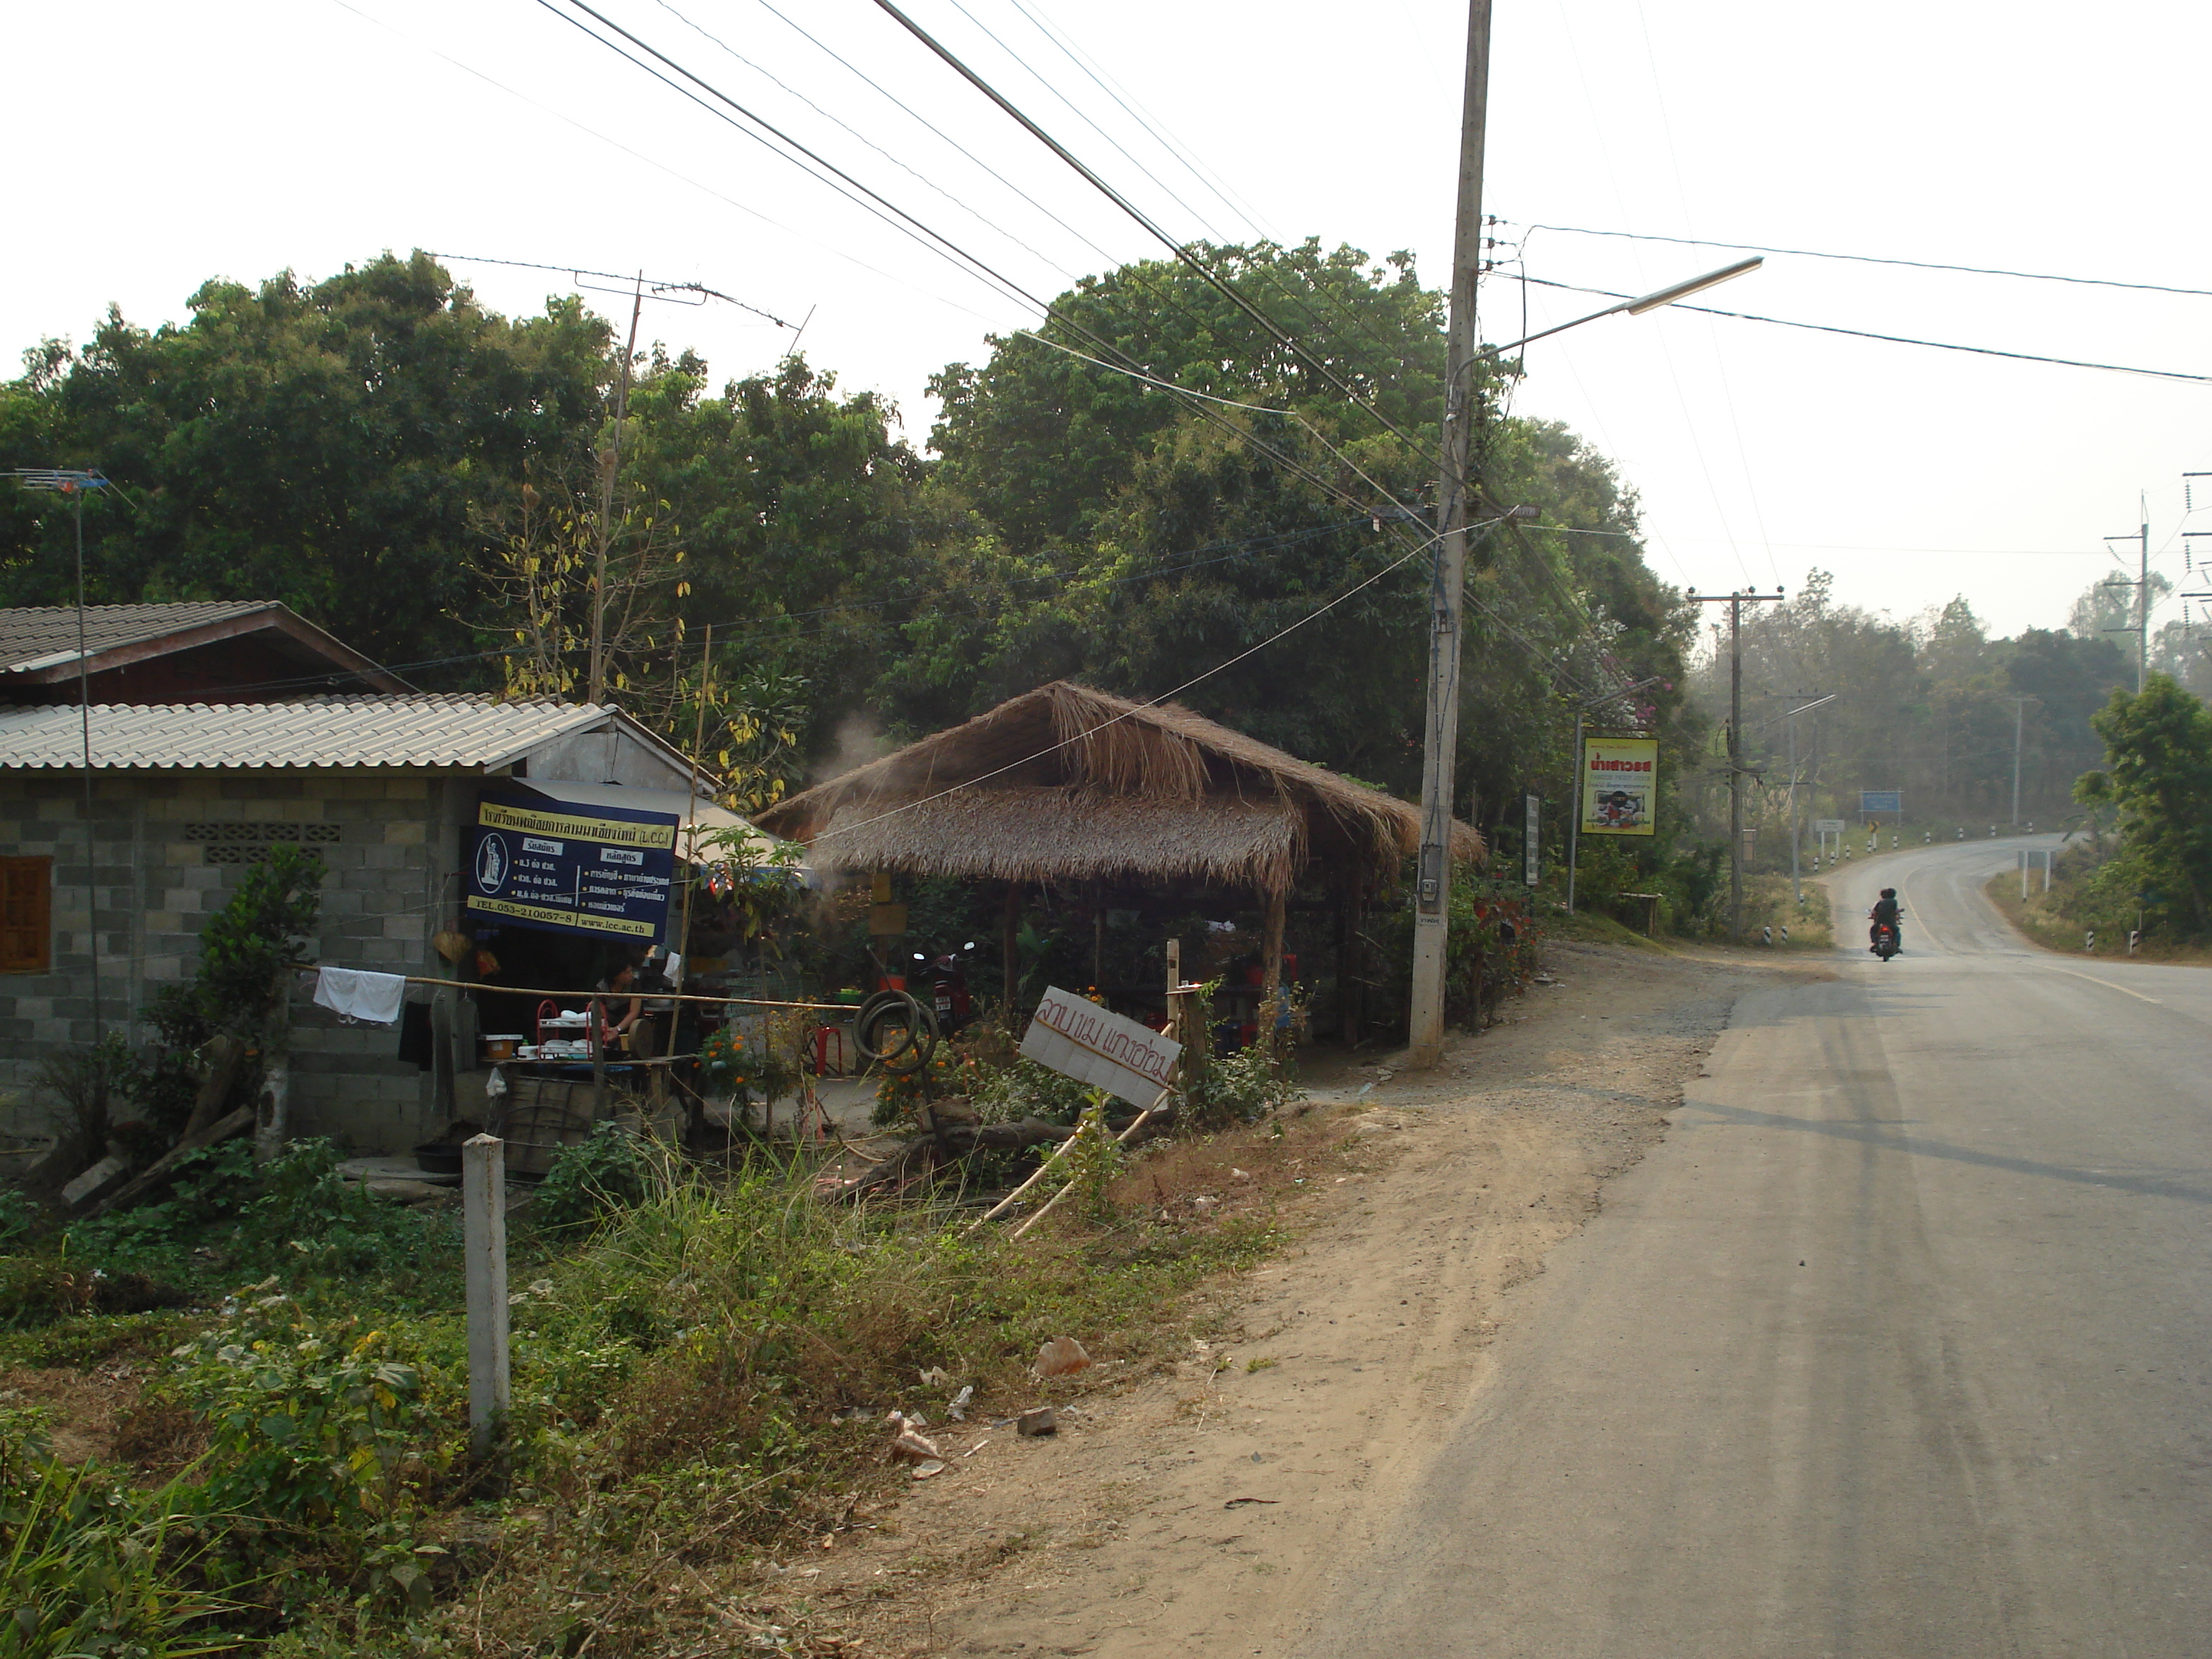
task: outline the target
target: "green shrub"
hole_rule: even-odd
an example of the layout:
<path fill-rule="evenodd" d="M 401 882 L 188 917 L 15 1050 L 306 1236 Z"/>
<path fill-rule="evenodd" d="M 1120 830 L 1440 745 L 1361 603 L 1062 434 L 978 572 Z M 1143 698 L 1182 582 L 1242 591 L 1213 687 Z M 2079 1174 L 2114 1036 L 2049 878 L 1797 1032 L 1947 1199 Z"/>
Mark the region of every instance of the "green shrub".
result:
<path fill-rule="evenodd" d="M 362 1331 L 356 1320 L 314 1322 L 269 1280 L 232 1300 L 222 1322 L 173 1351 L 165 1391 L 204 1419 L 211 1437 L 204 1468 L 210 1504 L 240 1516 L 288 1528 L 360 1532 L 403 1505 L 407 1470 L 445 1462 L 435 1418 L 423 1400 L 422 1375 L 385 1331 Z"/>
<path fill-rule="evenodd" d="M 1068 1126 L 1076 1123 L 1091 1092 L 1088 1085 L 1049 1070 L 1030 1059 L 1018 1056 L 1012 1064 L 1000 1070 L 981 1072 L 969 1085 L 971 1103 L 985 1123 L 1012 1122 L 1029 1118 Z"/>
<path fill-rule="evenodd" d="M 659 1170 L 638 1138 L 613 1124 L 601 1123 L 585 1141 L 560 1149 L 538 1188 L 531 1209 L 537 1225 L 555 1235 L 587 1231 L 610 1216 L 642 1203 L 654 1187 Z"/>

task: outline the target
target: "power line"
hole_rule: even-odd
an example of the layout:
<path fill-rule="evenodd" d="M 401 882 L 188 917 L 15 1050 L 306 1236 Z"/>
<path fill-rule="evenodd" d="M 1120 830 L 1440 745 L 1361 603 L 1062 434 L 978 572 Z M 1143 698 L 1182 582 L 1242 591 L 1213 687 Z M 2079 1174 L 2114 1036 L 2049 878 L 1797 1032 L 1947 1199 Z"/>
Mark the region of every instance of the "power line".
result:
<path fill-rule="evenodd" d="M 1259 324 L 1350 401 L 1391 434 L 1418 451 L 1422 447 L 1371 404 L 1364 400 L 1328 366 L 1312 355 L 1207 265 L 983 79 L 889 0 L 876 0 L 877 4 L 953 70 L 1160 242 L 1180 260 Z"/>
<path fill-rule="evenodd" d="M 1002 767 L 866 819 L 822 832 L 817 841 L 836 834 L 850 834 L 868 825 L 893 817 L 1014 770 L 1088 738 L 1145 708 L 1153 708 L 1240 663 L 1325 614 L 1410 561 L 1439 538 L 1433 535 L 1412 546 L 1393 562 L 1255 645 L 1163 694 L 1078 736 L 1066 738 Z"/>
<path fill-rule="evenodd" d="M 690 187 L 801 242 L 811 244 L 834 257 L 884 280 L 988 324 L 991 320 L 971 307 L 929 291 L 769 216 L 752 207 L 579 121 L 567 112 L 536 100 L 479 70 L 358 9 L 347 0 L 331 1 L 358 19 L 397 37 L 458 70 Z"/>
<path fill-rule="evenodd" d="M 626 283 L 641 283 L 647 297 L 659 297 L 668 292 L 689 292 L 723 301 L 762 317 L 780 328 L 793 329 L 796 326 L 769 312 L 697 283 L 644 279 L 638 276 L 595 270 L 576 266 L 554 265 L 533 262 L 422 250 L 432 258 L 542 270 L 564 271 L 579 279 L 587 275 Z"/>
<path fill-rule="evenodd" d="M 896 166 L 957 208 L 1072 282 L 1074 276 L 1045 254 L 985 216 L 964 201 L 845 121 L 742 53 L 678 9 L 670 0 L 656 0 L 662 9 L 739 64 L 767 79 L 782 91 Z"/>
<path fill-rule="evenodd" d="M 768 0 L 756 0 L 761 7 L 838 64 L 872 90 L 1067 233 L 1109 264 L 1119 264 L 1114 255 L 1073 226 L 891 92 Z"/>
<path fill-rule="evenodd" d="M 2139 368 L 1916 338 L 1678 302 L 1673 309 L 1877 341 L 2039 363 L 2079 368 L 2191 383 L 2212 384 L 2212 375 Z M 1638 296 L 1530 276 L 1524 280 L 1545 287 L 1613 299 L 1632 299 Z"/>
<path fill-rule="evenodd" d="M 609 51 L 650 75 L 781 159 L 830 187 L 970 276 L 976 276 L 1042 311 L 1045 303 L 979 258 L 901 209 L 720 90 L 580 0 L 569 0 L 569 3 L 694 84 L 763 131 L 757 133 L 650 64 L 643 62 L 562 11 L 552 0 L 536 0 L 540 6 Z M 770 134 L 785 149 L 761 134 Z M 835 175 L 836 183 L 817 168 Z"/>
<path fill-rule="evenodd" d="M 949 0 L 955 9 L 1050 94 L 1110 146 L 1204 229 L 1219 240 L 1219 234 L 1201 213 L 1195 210 L 1093 118 L 1043 77 L 960 0 Z"/>
<path fill-rule="evenodd" d="M 1063 28 L 1042 17 L 1038 10 L 1019 0 L 1009 2 L 1072 63 L 1103 91 L 1231 213 L 1241 215 L 1248 225 L 1266 234 L 1256 210 L 1242 200 L 1223 178 L 1201 162 L 1193 149 L 1176 140 L 1129 94 L 1088 54 L 1077 47 Z"/>
<path fill-rule="evenodd" d="M 2118 280 L 2035 272 L 1884 257 L 1753 245 L 1705 239 L 1585 228 L 1550 224 L 1524 223 L 1524 229 L 1758 252 L 2079 285 L 2094 286 L 2197 297 L 2212 297 L 2212 290 Z M 1501 220 L 1500 223 L 1520 222 Z"/>
<path fill-rule="evenodd" d="M 845 172 L 788 137 L 686 67 L 606 18 L 583 0 L 569 0 L 569 3 L 632 43 L 652 57 L 744 117 L 839 179 L 904 222 L 893 226 L 915 240 L 928 239 L 923 246 L 934 242 L 974 267 L 971 276 L 979 272 L 1009 293 L 1026 301 L 1042 313 L 1101 349 L 1116 356 L 1127 356 L 1108 342 L 1101 339 L 1054 310 L 1052 305 L 1040 299 L 978 258 Z M 641 69 L 724 121 L 727 125 L 769 149 L 781 158 L 799 166 L 793 157 L 738 122 L 650 64 L 642 62 L 624 51 L 615 42 L 596 33 L 563 12 L 550 0 L 537 0 L 539 5 L 626 61 Z M 1288 458 L 1273 450 L 1251 435 L 1244 434 L 1232 423 L 1222 422 L 1208 411 L 1208 416 L 1254 447 L 1326 491 L 1356 507 L 1358 503 L 1346 492 L 1301 468 Z M 1243 308 L 1259 319 L 1273 333 L 1302 356 L 1306 355 L 1276 326 L 1206 270 L 1204 266 L 1186 254 L 1185 259 L 1218 287 L 1221 287 Z M 1321 440 L 1324 446 L 1348 465 L 1352 464 L 1325 440 Z M 885 214 L 866 202 L 860 204 L 881 219 Z M 821 174 L 802 166 L 802 171 L 807 171 L 820 182 L 831 182 L 821 178 Z M 931 251 L 943 258 L 949 256 L 939 248 L 933 247 Z M 851 191 L 833 185 L 842 194 L 852 199 Z M 1382 424 L 1390 425 L 1382 416 L 1370 410 Z M 1081 163 L 1074 163 L 1079 169 Z"/>

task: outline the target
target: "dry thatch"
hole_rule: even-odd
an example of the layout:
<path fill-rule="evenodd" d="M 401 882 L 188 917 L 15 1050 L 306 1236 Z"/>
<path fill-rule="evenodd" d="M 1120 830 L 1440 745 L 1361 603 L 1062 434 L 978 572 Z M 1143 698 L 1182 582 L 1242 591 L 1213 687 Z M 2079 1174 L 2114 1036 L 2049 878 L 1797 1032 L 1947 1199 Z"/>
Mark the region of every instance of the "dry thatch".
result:
<path fill-rule="evenodd" d="M 1418 810 L 1173 705 L 1142 705 L 1064 681 L 1053 683 L 781 803 L 757 818 L 763 829 L 808 844 L 815 867 L 1030 881 L 1121 878 L 1194 878 L 1275 893 L 1286 891 L 1311 864 L 1337 880 L 1357 875 L 1386 885 L 1419 843 Z M 1479 833 L 1455 823 L 1453 854 L 1464 861 L 1483 856 Z"/>

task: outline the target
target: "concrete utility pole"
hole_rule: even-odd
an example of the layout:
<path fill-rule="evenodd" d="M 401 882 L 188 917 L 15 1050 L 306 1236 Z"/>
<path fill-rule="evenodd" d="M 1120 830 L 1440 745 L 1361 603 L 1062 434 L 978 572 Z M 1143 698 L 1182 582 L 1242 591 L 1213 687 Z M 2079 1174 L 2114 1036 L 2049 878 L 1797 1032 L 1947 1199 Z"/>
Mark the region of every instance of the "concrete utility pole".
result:
<path fill-rule="evenodd" d="M 1741 939 L 1743 853 L 1741 734 L 1741 606 L 1746 603 L 1779 602 L 1784 595 L 1779 586 L 1771 595 L 1744 589 L 1721 595 L 1690 593 L 1687 597 L 1692 603 L 1726 603 L 1729 607 L 1731 703 L 1727 737 L 1729 793 L 1730 911 L 1730 939 Z"/>
<path fill-rule="evenodd" d="M 1449 312 L 1447 377 L 1436 512 L 1440 541 L 1432 594 L 1424 753 L 1421 842 L 1418 863 L 1410 1026 L 1410 1064 L 1418 1069 L 1436 1065 L 1443 1045 L 1450 876 L 1450 849 L 1472 435 L 1474 425 L 1478 359 L 1477 291 L 1483 233 L 1481 196 L 1485 151 L 1491 0 L 1470 0 L 1453 270 Z"/>
<path fill-rule="evenodd" d="M 2021 782 L 2025 705 L 2040 700 L 2029 695 L 2016 695 L 2007 698 L 2015 704 L 2015 750 L 2013 773 L 2011 823 L 2017 828 L 2020 823 L 2020 802 Z"/>

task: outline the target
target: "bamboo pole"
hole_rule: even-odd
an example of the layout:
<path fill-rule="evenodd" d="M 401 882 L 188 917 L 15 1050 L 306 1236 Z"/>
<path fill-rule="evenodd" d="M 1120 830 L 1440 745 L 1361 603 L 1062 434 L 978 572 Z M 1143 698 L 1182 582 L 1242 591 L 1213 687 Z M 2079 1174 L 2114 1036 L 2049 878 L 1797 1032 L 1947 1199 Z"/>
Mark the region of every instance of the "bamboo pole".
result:
<path fill-rule="evenodd" d="M 1009 1243 L 1018 1241 L 1056 1206 L 1079 1182 L 1072 1179 L 1048 1202 L 1008 1236 Z M 1163 1089 L 1152 1105 L 1144 1109 L 1115 1139 L 1115 1146 L 1126 1144 L 1157 1112 L 1172 1092 L 1172 1089 Z M 1075 1136 L 1062 1144 L 1061 1152 L 1074 1144 Z"/>

